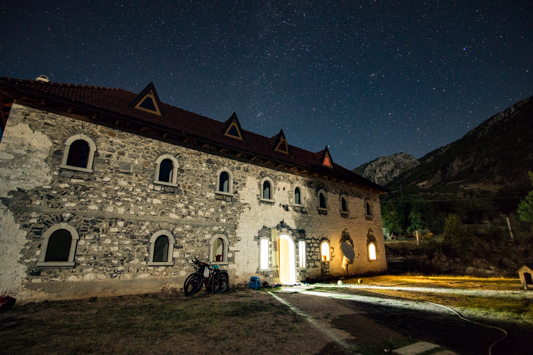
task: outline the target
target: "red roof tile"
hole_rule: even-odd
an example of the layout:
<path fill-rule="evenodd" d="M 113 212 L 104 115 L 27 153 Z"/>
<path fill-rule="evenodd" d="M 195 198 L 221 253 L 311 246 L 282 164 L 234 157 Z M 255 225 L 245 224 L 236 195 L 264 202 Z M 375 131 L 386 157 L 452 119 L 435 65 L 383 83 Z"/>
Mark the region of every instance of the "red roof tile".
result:
<path fill-rule="evenodd" d="M 16 79 L 5 77 L 0 79 L 0 87 L 15 89 L 31 97 L 50 99 L 65 103 L 73 107 L 80 106 L 86 109 L 93 109 L 99 111 L 105 111 L 138 121 L 142 121 L 186 136 L 224 146 L 273 160 L 280 163 L 305 169 L 310 172 L 370 187 L 383 192 L 388 190 L 366 179 L 339 165 L 334 163 L 334 169 L 322 166 L 322 160 L 325 150 L 315 153 L 289 145 L 289 155 L 274 150 L 271 139 L 242 129 L 244 140 L 242 141 L 224 135 L 223 128 L 224 122 L 217 121 L 164 103 L 160 104 L 165 115 L 159 116 L 129 106 L 138 95 L 122 89 L 73 84 L 66 84 Z"/>

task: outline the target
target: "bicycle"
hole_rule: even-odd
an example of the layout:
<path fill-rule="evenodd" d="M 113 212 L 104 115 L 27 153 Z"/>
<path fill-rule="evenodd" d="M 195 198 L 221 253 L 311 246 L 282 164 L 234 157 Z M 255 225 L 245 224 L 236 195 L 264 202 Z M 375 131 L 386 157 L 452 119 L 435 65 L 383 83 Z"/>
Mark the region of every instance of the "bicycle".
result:
<path fill-rule="evenodd" d="M 206 287 L 206 292 L 210 292 L 218 294 L 225 292 L 229 286 L 229 276 L 226 270 L 220 270 L 217 265 L 210 266 L 208 263 L 202 262 L 196 258 L 192 259 L 193 265 L 196 271 L 187 277 L 184 284 L 184 291 L 186 296 L 188 297 L 193 295 L 200 291 L 204 284 Z"/>

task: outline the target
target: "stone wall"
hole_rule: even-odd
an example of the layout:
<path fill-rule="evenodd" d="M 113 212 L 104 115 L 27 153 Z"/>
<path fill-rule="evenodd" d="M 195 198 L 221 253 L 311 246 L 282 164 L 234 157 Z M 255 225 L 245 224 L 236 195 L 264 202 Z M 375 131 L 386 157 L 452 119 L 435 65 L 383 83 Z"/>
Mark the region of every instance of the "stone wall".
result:
<path fill-rule="evenodd" d="M 298 270 L 298 278 L 319 278 L 326 267 L 330 276 L 343 275 L 340 241 L 343 231 L 352 235 L 357 256 L 349 270 L 351 274 L 383 272 L 386 266 L 378 195 L 361 189 L 323 180 L 298 176 L 195 150 L 107 127 L 21 105 L 14 103 L 0 146 L 0 183 L 1 213 L 0 240 L 8 245 L 0 254 L 0 293 L 9 292 L 24 300 L 82 297 L 94 295 L 159 291 L 163 288 L 181 287 L 185 277 L 194 270 L 188 260 L 194 256 L 208 260 L 210 238 L 216 234 L 223 234 L 229 240 L 228 269 L 232 283 L 240 283 L 259 273 L 259 236 L 266 230 L 282 225 L 307 243 L 307 268 Z M 45 267 L 37 265 L 42 250 L 43 234 L 49 227 L 60 223 L 67 223 L 76 229 L 79 235 L 74 267 Z M 96 148 L 92 173 L 60 168 L 67 139 L 81 133 L 94 141 Z M 172 266 L 148 266 L 151 236 L 161 229 L 171 232 L 175 239 Z M 178 160 L 177 186 L 166 186 L 154 183 L 156 160 L 166 153 Z M 222 167 L 232 172 L 233 178 L 233 196 L 215 194 L 218 172 Z M 369 262 L 367 258 L 367 236 L 370 229 L 377 240 L 378 261 Z M 320 261 L 319 243 L 324 237 L 330 241 L 331 261 L 324 267 Z M 273 202 L 260 200 L 261 182 L 266 177 L 272 180 Z M 327 191 L 328 214 L 319 214 L 317 196 L 320 189 Z M 346 194 L 350 212 L 347 219 L 340 216 L 340 194 Z M 292 206 L 292 194 L 296 185 L 302 189 L 302 206 Z M 366 220 L 364 210 L 364 199 L 371 199 L 374 211 L 372 220 Z"/>

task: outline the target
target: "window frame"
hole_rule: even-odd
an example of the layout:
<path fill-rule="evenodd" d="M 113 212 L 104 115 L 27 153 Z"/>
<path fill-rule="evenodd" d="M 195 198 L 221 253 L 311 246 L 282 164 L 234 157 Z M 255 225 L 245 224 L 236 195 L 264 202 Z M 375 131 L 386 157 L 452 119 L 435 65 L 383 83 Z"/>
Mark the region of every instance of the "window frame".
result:
<path fill-rule="evenodd" d="M 375 243 L 374 242 L 370 242 L 369 244 L 368 242 L 367 249 L 368 257 L 368 261 L 371 262 L 377 261 L 377 247 Z M 372 245 L 374 248 L 374 254 L 375 258 L 373 259 L 372 260 L 371 255 L 370 248 Z"/>
<path fill-rule="evenodd" d="M 150 240 L 150 247 L 149 260 L 146 266 L 174 266 L 173 254 L 173 250 L 175 242 L 175 239 L 170 231 L 166 230 L 159 230 L 153 234 Z M 166 262 L 154 262 L 155 242 L 161 236 L 166 236 L 168 239 L 168 254 Z"/>
<path fill-rule="evenodd" d="M 303 188 L 299 185 L 295 185 L 293 189 L 293 205 L 296 206 L 304 206 L 303 192 Z M 300 193 L 300 203 L 296 203 L 296 189 L 299 189 Z"/>
<path fill-rule="evenodd" d="M 350 210 L 347 196 L 345 194 L 341 194 L 339 199 L 340 205 L 340 212 L 342 213 L 349 214 L 350 212 Z M 344 199 L 346 208 L 344 211 L 343 208 L 343 201 Z"/>
<path fill-rule="evenodd" d="M 269 270 L 270 268 L 270 239 L 265 237 L 264 237 L 260 239 L 259 248 L 259 270 L 264 271 Z M 266 254 L 263 253 L 264 249 L 262 248 L 266 248 L 265 253 Z"/>
<path fill-rule="evenodd" d="M 275 187 L 273 182 L 271 178 L 267 177 L 266 177 L 261 180 L 260 189 L 260 200 L 266 202 L 274 203 L 275 202 L 274 195 Z M 265 182 L 269 182 L 270 188 L 270 194 L 269 199 L 263 197 L 264 195 L 264 184 Z"/>
<path fill-rule="evenodd" d="M 220 169 L 216 172 L 217 179 L 215 187 L 215 194 L 223 195 L 228 196 L 232 196 L 234 195 L 233 190 L 233 175 L 230 169 L 224 167 Z M 227 172 L 229 181 L 228 182 L 228 192 L 221 191 L 219 190 L 220 184 L 220 179 L 221 175 L 224 171 L 226 174 Z"/>
<path fill-rule="evenodd" d="M 364 208 L 365 218 L 368 220 L 372 220 L 373 214 L 373 207 L 370 199 L 366 198 L 364 202 Z M 370 214 L 368 214 L 368 211 L 370 211 Z"/>
<path fill-rule="evenodd" d="M 322 240 L 320 243 L 320 249 L 319 247 L 320 257 L 320 261 L 323 262 L 330 262 L 331 260 L 331 249 L 330 242 L 327 240 Z M 324 243 L 325 244 L 327 245 L 327 259 L 323 261 L 323 257 L 324 255 L 322 251 Z"/>
<path fill-rule="evenodd" d="M 78 134 L 68 138 L 65 142 L 65 148 L 63 153 L 62 162 L 60 165 L 60 168 L 78 171 L 91 173 L 94 171 L 93 166 L 94 161 L 94 157 L 96 150 L 96 146 L 93 140 L 89 137 L 83 134 Z M 71 146 L 74 142 L 79 140 L 83 140 L 88 143 L 89 147 L 89 153 L 87 161 L 87 165 L 86 168 L 82 168 L 69 165 L 67 165 L 68 158 L 70 151 Z"/>
<path fill-rule="evenodd" d="M 299 268 L 303 269 L 307 267 L 307 248 L 306 241 L 301 239 L 299 240 L 298 241 L 298 250 L 299 260 L 298 262 Z"/>
<path fill-rule="evenodd" d="M 228 238 L 223 234 L 215 234 L 210 238 L 209 243 L 209 261 L 211 265 L 225 265 L 229 264 L 228 260 L 229 242 Z M 221 261 L 211 260 L 213 259 L 214 247 L 214 242 L 218 239 L 222 239 L 223 243 L 223 260 Z"/>
<path fill-rule="evenodd" d="M 75 264 L 75 255 L 79 236 L 75 228 L 70 225 L 66 223 L 60 223 L 58 224 L 54 224 L 43 233 L 43 239 L 41 249 L 41 254 L 39 255 L 39 259 L 36 266 L 47 267 L 73 267 Z M 52 234 L 56 231 L 61 229 L 65 229 L 70 233 L 71 237 L 71 242 L 69 254 L 68 261 L 64 262 L 54 261 L 45 261 L 49 240 Z"/>
<path fill-rule="evenodd" d="M 320 189 L 322 190 L 319 190 L 317 195 L 318 209 L 320 211 L 328 211 L 328 200 L 326 191 L 324 189 Z M 320 201 L 320 197 L 321 193 L 324 197 L 324 201 L 325 207 L 321 207 Z"/>
<path fill-rule="evenodd" d="M 157 160 L 156 161 L 156 166 L 154 179 L 153 183 L 156 184 L 168 186 L 177 187 L 178 186 L 177 181 L 177 176 L 179 164 L 176 158 L 173 156 L 169 154 L 164 154 L 160 156 L 159 156 Z M 160 171 L 160 166 L 162 161 L 166 160 L 167 159 L 168 159 L 172 161 L 173 165 L 171 183 L 167 182 L 158 180 Z"/>

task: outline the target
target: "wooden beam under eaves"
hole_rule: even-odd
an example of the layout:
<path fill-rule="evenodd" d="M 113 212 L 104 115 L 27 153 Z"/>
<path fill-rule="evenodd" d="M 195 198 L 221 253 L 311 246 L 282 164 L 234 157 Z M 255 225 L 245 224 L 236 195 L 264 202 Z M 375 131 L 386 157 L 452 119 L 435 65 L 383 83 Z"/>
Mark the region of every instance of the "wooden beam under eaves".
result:
<path fill-rule="evenodd" d="M 222 153 L 223 153 L 227 151 L 227 149 L 226 148 L 222 148 L 218 151 Z"/>
<path fill-rule="evenodd" d="M 249 160 L 254 161 L 262 161 L 260 159 L 254 156 Z"/>
<path fill-rule="evenodd" d="M 278 164 L 277 163 L 276 168 L 280 168 L 284 167 L 284 164 Z"/>
<path fill-rule="evenodd" d="M 237 152 L 239 153 L 235 154 L 236 157 L 240 157 L 244 154 L 241 152 Z"/>

